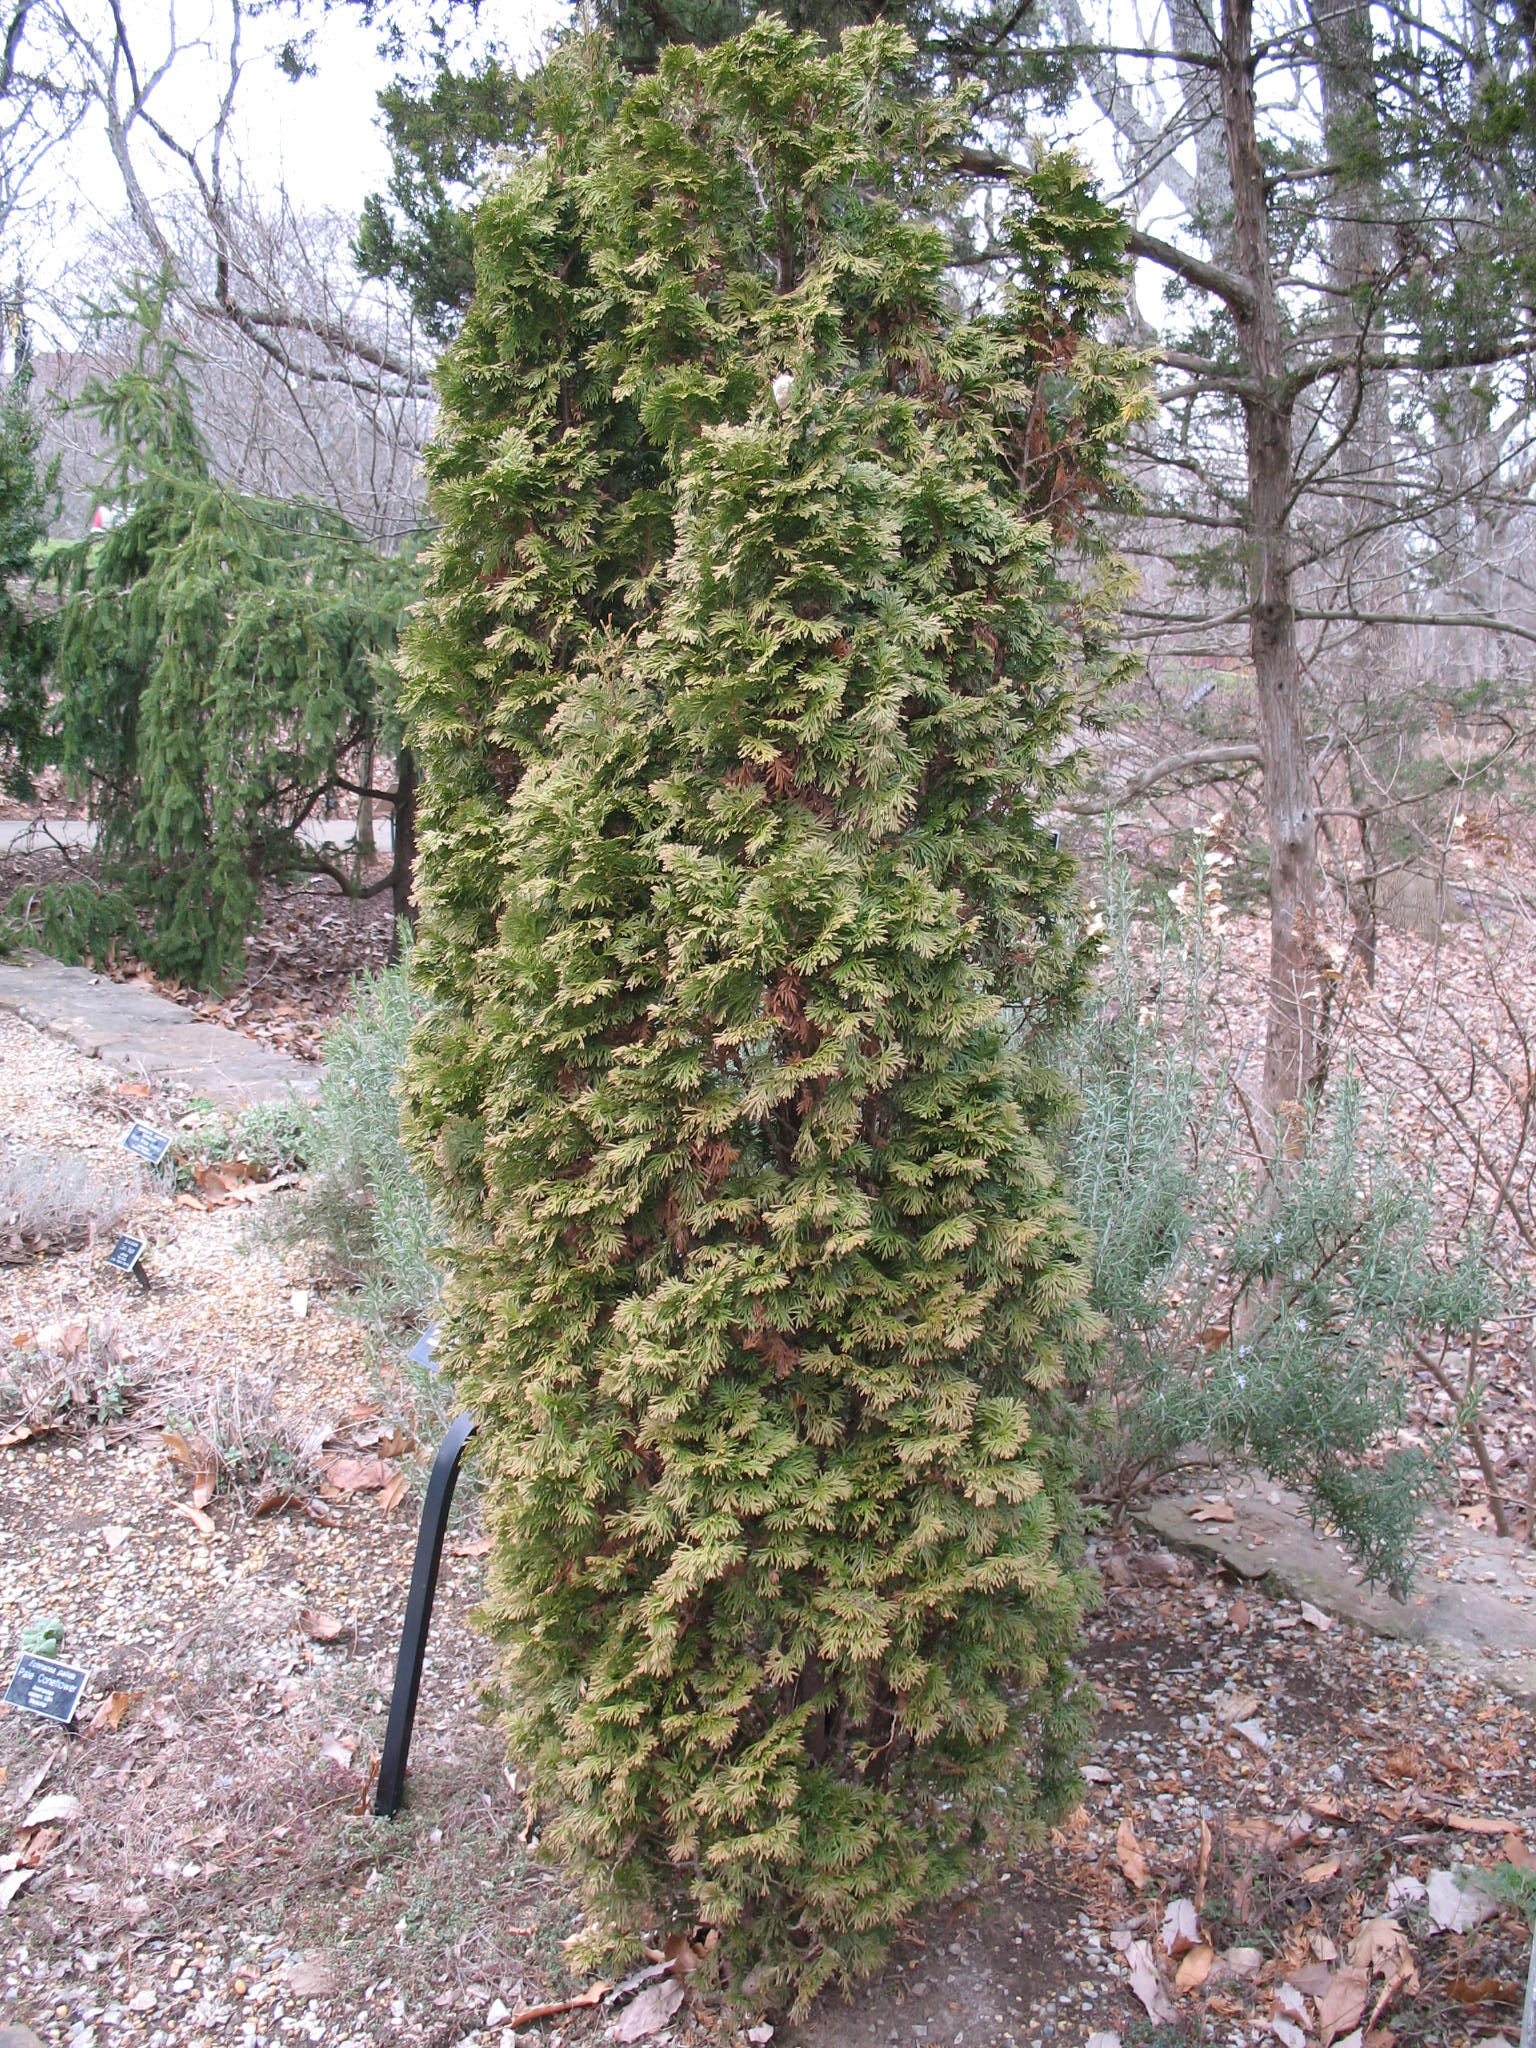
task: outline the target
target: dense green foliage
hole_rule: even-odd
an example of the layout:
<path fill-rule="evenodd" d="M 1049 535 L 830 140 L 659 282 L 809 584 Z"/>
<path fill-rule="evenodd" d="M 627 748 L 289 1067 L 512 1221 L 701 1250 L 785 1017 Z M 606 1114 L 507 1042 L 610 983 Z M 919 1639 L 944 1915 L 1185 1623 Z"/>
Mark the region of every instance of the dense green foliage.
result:
<path fill-rule="evenodd" d="M 455 331 L 473 295 L 472 220 L 475 206 L 499 159 L 527 144 L 536 88 L 496 49 L 457 70 L 441 25 L 379 98 L 392 167 L 387 191 L 366 199 L 356 249 L 363 273 L 401 287 L 430 335 L 441 339 Z M 914 41 L 888 83 L 891 92 L 920 99 L 935 80 L 978 83 L 976 110 L 1025 125 L 1025 101 L 1059 104 L 1070 87 L 1074 66 L 1057 52 L 1040 50 L 1031 38 L 1032 23 L 1006 0 L 957 4 L 920 0 L 899 7 L 871 6 L 864 0 L 808 0 L 770 10 L 794 29 L 833 45 L 845 27 L 876 21 L 907 28 Z M 651 71 L 668 45 L 714 47 L 764 11 L 741 0 L 599 0 L 582 17 L 607 30 L 615 60 L 630 74 Z M 953 207 L 944 214 L 958 245 L 970 243 L 976 222 Z"/>
<path fill-rule="evenodd" d="M 50 482 L 39 469 L 40 428 L 30 401 L 32 374 L 24 327 L 18 329 L 15 367 L 0 408 L 0 788 L 19 795 L 30 794 L 32 775 L 44 759 L 47 704 L 46 676 L 52 648 L 52 622 L 40 608 L 31 584 L 35 553 L 46 536 Z"/>
<path fill-rule="evenodd" d="M 0 952 L 29 944 L 68 964 L 88 964 L 102 968 L 114 964 L 119 954 L 139 953 L 146 940 L 132 901 L 121 889 L 102 885 L 90 875 L 78 874 L 66 880 L 19 886 L 0 910 Z"/>
<path fill-rule="evenodd" d="M 1410 1543 L 1420 1511 L 1445 1480 L 1444 1452 L 1392 1444 L 1406 1415 L 1411 1345 L 1467 1338 L 1504 1303 L 1478 1243 L 1437 1248 L 1431 1193 L 1366 1129 L 1358 1083 L 1348 1075 L 1312 1111 L 1301 1149 L 1278 1188 L 1255 1169 L 1240 1093 L 1218 1044 L 1220 948 L 1207 926 L 1219 904 L 1218 859 L 1205 856 L 1184 885 L 1182 918 L 1162 926 L 1139 917 L 1124 865 L 1111 856 L 1106 867 L 1107 968 L 1095 999 L 1069 1038 L 1067 1063 L 1083 1104 L 1072 1142 L 1070 1186 L 1096 1244 L 1094 1299 L 1109 1332 L 1095 1359 L 1095 1388 L 1104 1424 L 1095 1446 L 1096 1479 L 1108 1497 L 1124 1504 L 1197 1445 L 1293 1486 L 1341 1536 L 1369 1575 L 1401 1585 L 1412 1576 Z"/>
<path fill-rule="evenodd" d="M 499 154 L 527 140 L 530 94 L 511 66 L 492 55 L 457 73 L 439 49 L 425 81 L 398 79 L 378 96 L 392 167 L 387 195 L 371 194 L 364 202 L 355 252 L 362 275 L 400 284 L 428 335 L 440 340 L 453 330 L 474 292 L 472 213 L 476 194 Z"/>
<path fill-rule="evenodd" d="M 345 758 L 370 731 L 391 743 L 394 637 L 415 576 L 410 558 L 383 558 L 337 516 L 317 507 L 244 494 L 214 477 L 195 420 L 180 352 L 149 297 L 138 302 L 136 360 L 108 387 L 89 387 L 83 402 L 98 414 L 114 453 L 104 497 L 117 516 L 108 529 L 53 553 L 61 596 L 56 655 L 60 761 L 89 790 L 107 877 L 120 884 L 145 919 L 147 957 L 165 974 L 216 984 L 238 969 L 246 934 L 258 916 L 260 881 L 323 864 L 299 835 L 342 775 Z"/>
<path fill-rule="evenodd" d="M 448 1367 L 477 1412 L 495 1547 L 486 1617 L 503 1650 L 508 1724 L 611 1928 L 706 1918 L 766 1992 L 797 1998 L 873 1966 L 891 1923 L 955 1882 L 977 1827 L 1050 1809 L 1068 1787 L 1083 1705 L 1068 1663 L 1078 1611 L 1070 1479 L 1054 1412 L 1091 1338 L 1087 1246 L 1061 1192 L 1052 1150 L 1062 1091 L 1008 1019 L 1057 1020 L 1080 990 L 1087 959 L 1071 938 L 1072 866 L 1036 822 L 1068 769 L 1073 708 L 1048 513 L 1075 520 L 1130 396 L 1123 369 L 1084 335 L 1080 306 L 1119 272 L 1118 243 L 1081 261 L 1103 212 L 1073 176 L 1048 180 L 1047 214 L 1059 249 L 996 317 L 955 324 L 944 281 L 941 161 L 961 111 L 892 90 L 910 50 L 893 30 L 852 31 L 835 56 L 770 21 L 714 52 L 670 50 L 649 79 L 627 82 L 601 36 L 570 43 L 541 79 L 540 148 L 488 199 L 477 226 L 477 296 L 442 370 L 443 422 L 430 473 L 441 530 L 428 597 L 408 640 L 409 708 L 423 766 L 418 977 L 432 1005 L 407 1074 L 407 1125 L 447 1230 Z"/>

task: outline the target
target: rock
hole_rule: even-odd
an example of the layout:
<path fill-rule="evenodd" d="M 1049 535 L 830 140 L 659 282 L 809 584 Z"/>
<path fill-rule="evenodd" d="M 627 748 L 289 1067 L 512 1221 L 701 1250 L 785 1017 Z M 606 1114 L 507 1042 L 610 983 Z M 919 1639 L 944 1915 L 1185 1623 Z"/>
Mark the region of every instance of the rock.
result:
<path fill-rule="evenodd" d="M 0 2022 L 0 2048 L 44 2048 L 44 2045 L 32 2031 L 23 2025 Z"/>
<path fill-rule="evenodd" d="M 309 1957 L 290 1966 L 286 1974 L 288 1985 L 296 1997 L 306 2000 L 328 1997 L 334 1994 L 336 1987 L 334 1975 L 322 1958 Z"/>

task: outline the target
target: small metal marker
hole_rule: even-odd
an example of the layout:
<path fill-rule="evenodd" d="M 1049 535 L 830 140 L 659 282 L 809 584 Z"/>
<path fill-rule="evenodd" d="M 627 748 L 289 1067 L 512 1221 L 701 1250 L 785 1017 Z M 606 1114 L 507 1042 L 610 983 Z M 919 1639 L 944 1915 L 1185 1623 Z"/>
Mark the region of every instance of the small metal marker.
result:
<path fill-rule="evenodd" d="M 171 1139 L 147 1124 L 135 1120 L 124 1135 L 122 1143 L 125 1150 L 152 1168 L 158 1168 L 171 1148 Z"/>
<path fill-rule="evenodd" d="M 108 1268 L 133 1277 L 147 1292 L 150 1284 L 141 1264 L 147 1241 L 137 1237 L 124 1235 L 116 1240 L 106 1262 Z"/>
<path fill-rule="evenodd" d="M 438 1340 L 438 1325 L 435 1321 L 429 1324 L 408 1354 L 411 1363 L 427 1370 L 434 1376 L 439 1375 L 441 1370 L 435 1356 Z"/>
<path fill-rule="evenodd" d="M 87 1672 L 29 1652 L 22 1655 L 4 1695 L 4 1704 L 67 1727 L 73 1720 L 88 1680 Z"/>
<path fill-rule="evenodd" d="M 380 1818 L 394 1818 L 403 1801 L 406 1767 L 448 1517 L 464 1450 L 475 1429 L 474 1417 L 463 1413 L 454 1420 L 436 1456 L 427 1487 L 373 1809 Z"/>

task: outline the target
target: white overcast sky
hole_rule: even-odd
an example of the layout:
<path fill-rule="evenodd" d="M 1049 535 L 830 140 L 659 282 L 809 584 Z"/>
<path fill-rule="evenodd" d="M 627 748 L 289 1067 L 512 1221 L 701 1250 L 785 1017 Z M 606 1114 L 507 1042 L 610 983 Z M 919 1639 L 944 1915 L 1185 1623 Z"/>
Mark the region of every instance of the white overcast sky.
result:
<path fill-rule="evenodd" d="M 351 8 L 339 7 L 318 20 L 312 52 L 316 75 L 292 82 L 278 70 L 271 56 L 287 25 L 279 13 L 248 24 L 232 135 L 242 174 L 255 193 L 269 196 L 284 185 L 300 212 L 315 208 L 355 217 L 368 193 L 385 188 L 390 169 L 376 99 L 397 68 L 380 53 L 378 31 L 364 26 Z M 91 244 L 126 211 L 122 183 L 97 109 L 63 152 L 46 165 L 35 196 L 40 204 L 28 255 L 34 290 L 59 319 L 96 267 L 90 261 Z M 217 0 L 177 0 L 175 22 L 181 53 L 152 98 L 153 112 L 178 139 L 188 143 L 209 134 L 227 77 L 227 14 Z M 481 40 L 494 40 L 525 68 L 551 27 L 569 17 L 562 0 L 494 0 L 482 12 Z M 125 8 L 142 74 L 151 71 L 166 51 L 172 17 L 169 0 L 129 0 Z M 135 132 L 135 158 L 151 194 L 187 189 L 186 173 L 167 164 L 159 147 L 141 125 Z M 67 329 L 50 338 L 66 341 Z"/>
<path fill-rule="evenodd" d="M 327 13 L 305 9 L 315 25 L 314 76 L 293 82 L 279 72 L 271 55 L 292 23 L 278 7 L 248 22 L 233 136 L 242 173 L 255 194 L 268 202 L 284 186 L 298 212 L 325 211 L 354 219 L 367 193 L 385 188 L 390 170 L 375 98 L 396 69 L 380 52 L 378 32 L 363 25 L 352 7 L 339 4 Z M 92 244 L 125 212 L 123 189 L 98 109 L 66 150 L 51 157 L 41 182 L 46 227 L 31 237 L 26 264 L 40 341 L 67 346 L 79 329 L 72 312 L 102 277 L 103 264 L 92 260 Z M 227 76 L 228 0 L 122 0 L 142 73 L 147 74 L 165 53 L 173 15 L 181 53 L 156 92 L 152 106 L 159 119 L 185 143 L 208 135 Z M 494 41 L 525 69 L 553 27 L 571 19 L 566 0 L 485 0 L 476 41 Z M 1082 95 L 1063 127 L 1110 190 L 1117 182 L 1108 127 Z M 152 193 L 189 190 L 185 170 L 167 163 L 141 125 L 135 149 L 140 173 Z M 109 0 L 75 0 L 75 19 L 97 18 L 104 48 Z M 1144 309 L 1153 313 L 1161 285 L 1145 274 L 1137 282 Z M 1111 0 L 1111 17 L 1125 11 L 1126 0 Z"/>

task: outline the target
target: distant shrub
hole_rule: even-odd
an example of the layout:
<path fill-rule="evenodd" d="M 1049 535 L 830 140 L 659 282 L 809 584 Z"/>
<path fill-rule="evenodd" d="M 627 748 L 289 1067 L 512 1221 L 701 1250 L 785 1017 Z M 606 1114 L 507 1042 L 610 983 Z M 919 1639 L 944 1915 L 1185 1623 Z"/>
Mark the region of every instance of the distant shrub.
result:
<path fill-rule="evenodd" d="M 135 1171 L 108 1173 L 98 1162 L 74 1153 L 0 1145 L 0 1265 L 45 1252 L 59 1253 L 85 1245 L 93 1235 L 113 1229 L 131 1210 L 142 1185 Z"/>
<path fill-rule="evenodd" d="M 295 1102 L 263 1120 L 249 1117 L 242 1127 L 251 1143 L 267 1142 L 276 1154 L 305 1164 L 308 1186 L 273 1212 L 270 1228 L 282 1239 L 315 1243 L 338 1279 L 358 1292 L 364 1312 L 393 1328 L 427 1319 L 435 1312 L 438 1288 L 430 1258 L 433 1230 L 428 1194 L 400 1144 L 397 1082 L 421 1003 L 410 987 L 408 959 L 358 981 L 352 1005 L 325 1033 L 320 1083 L 313 1102 Z"/>
<path fill-rule="evenodd" d="M 1251 1465 L 1301 1492 L 1370 1575 L 1403 1585 L 1410 1574 L 1410 1537 L 1422 1507 L 1444 1479 L 1444 1451 L 1388 1445 L 1405 1416 L 1408 1348 L 1435 1333 L 1467 1336 L 1496 1306 L 1493 1277 L 1475 1242 L 1453 1257 L 1435 1253 L 1431 1195 L 1365 1130 L 1359 1082 L 1348 1073 L 1310 1116 L 1301 1153 L 1272 1181 L 1255 1153 L 1231 1056 L 1223 1046 L 1215 864 L 1200 856 L 1176 916 L 1140 917 L 1126 866 L 1112 857 L 1105 871 L 1105 959 L 1100 991 L 1071 1038 L 1067 1062 L 1082 1100 L 1071 1152 L 1071 1180 L 1080 1213 L 1096 1237 L 1094 1300 L 1109 1326 L 1091 1389 L 1104 1429 L 1094 1437 L 1097 1487 L 1120 1502 L 1147 1488 L 1193 1446 Z"/>

